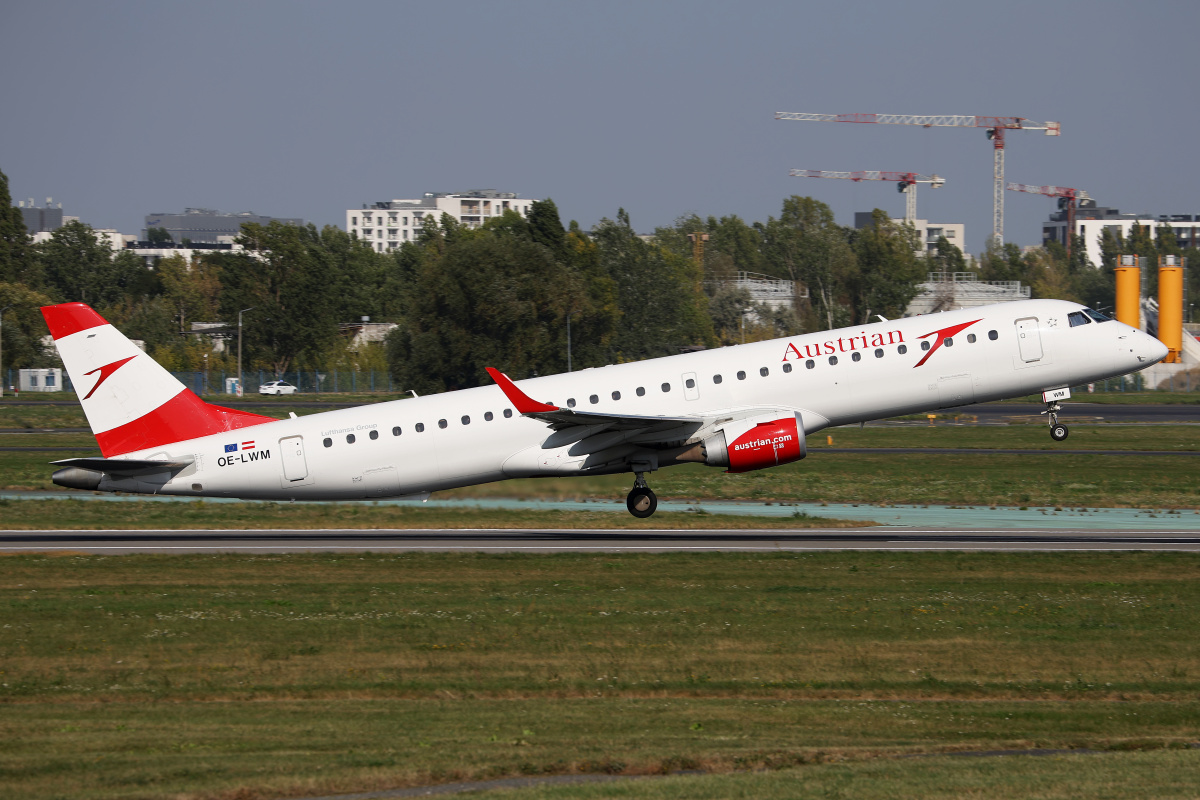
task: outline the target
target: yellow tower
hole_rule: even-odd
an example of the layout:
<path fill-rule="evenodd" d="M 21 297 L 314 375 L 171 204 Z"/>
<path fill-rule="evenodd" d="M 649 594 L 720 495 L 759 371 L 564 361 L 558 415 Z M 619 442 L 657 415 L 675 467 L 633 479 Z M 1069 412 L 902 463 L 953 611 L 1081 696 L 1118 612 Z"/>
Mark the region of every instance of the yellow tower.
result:
<path fill-rule="evenodd" d="M 1163 363 L 1180 363 L 1182 347 L 1183 280 L 1184 270 L 1181 257 L 1170 255 L 1160 256 L 1158 279 L 1158 337 L 1170 350 Z"/>
<path fill-rule="evenodd" d="M 1138 255 L 1121 255 L 1119 265 L 1114 270 L 1116 278 L 1116 319 L 1135 328 L 1140 328 L 1140 296 L 1141 288 L 1140 269 L 1138 265 Z"/>

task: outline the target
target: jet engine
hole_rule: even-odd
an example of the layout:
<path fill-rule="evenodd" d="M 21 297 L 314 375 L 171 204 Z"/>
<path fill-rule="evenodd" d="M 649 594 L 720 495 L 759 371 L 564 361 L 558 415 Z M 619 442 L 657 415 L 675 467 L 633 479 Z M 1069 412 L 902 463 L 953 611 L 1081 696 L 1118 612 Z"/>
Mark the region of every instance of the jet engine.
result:
<path fill-rule="evenodd" d="M 801 417 L 798 413 L 775 411 L 725 423 L 712 435 L 675 457 L 677 461 L 699 462 L 711 466 L 727 467 L 727 473 L 740 473 L 798 461 L 806 456 L 805 434 Z"/>

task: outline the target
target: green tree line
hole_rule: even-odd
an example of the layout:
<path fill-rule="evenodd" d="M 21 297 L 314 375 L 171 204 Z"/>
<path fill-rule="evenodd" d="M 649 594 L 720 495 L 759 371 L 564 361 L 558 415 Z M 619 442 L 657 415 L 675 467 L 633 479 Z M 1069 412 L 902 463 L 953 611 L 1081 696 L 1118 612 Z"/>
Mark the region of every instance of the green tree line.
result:
<path fill-rule="evenodd" d="M 1105 233 L 1103 264 L 1092 266 L 1080 241 L 1069 258 L 1058 244 L 1025 252 L 1012 244 L 989 248 L 972 264 L 945 239 L 926 257 L 913 230 L 876 209 L 871 226 L 860 229 L 837 225 L 830 207 L 810 197 L 791 196 L 767 222 L 687 214 L 649 236 L 638 235 L 624 209 L 585 232 L 575 221 L 564 226 L 553 200 L 534 201 L 527 219 L 511 211 L 472 230 L 447 215 L 428 217 L 416 239 L 384 254 L 334 226 L 244 225 L 239 242 L 246 248 L 163 258 L 149 268 L 134 250 L 111 251 L 85 223 L 68 222 L 41 244 L 32 244 L 0 172 L 0 308 L 4 308 L 3 347 L 5 367 L 45 366 L 54 357 L 42 344 L 46 332 L 36 306 L 63 301 L 86 301 L 171 370 L 236 369 L 236 339 L 223 354 L 213 353 L 210 339 L 187 333 L 193 322 L 220 322 L 231 335 L 243 310 L 244 363 L 246 371 L 388 369 L 401 387 L 425 393 L 485 384 L 485 366 L 496 366 L 518 378 L 562 372 L 570 366 L 576 369 L 867 322 L 875 315 L 900 316 L 930 271 L 977 271 L 981 280 L 1019 280 L 1033 287 L 1034 296 L 1057 297 L 1111 308 L 1113 266 L 1120 252 L 1189 254 L 1175 250 L 1173 237 L 1137 229 L 1126 243 Z M 790 308 L 759 306 L 735 280 L 742 272 L 794 283 L 800 296 Z M 364 316 L 397 325 L 383 345 L 353 348 L 345 331 Z M 702 258 L 696 259 L 695 237 L 704 238 Z"/>

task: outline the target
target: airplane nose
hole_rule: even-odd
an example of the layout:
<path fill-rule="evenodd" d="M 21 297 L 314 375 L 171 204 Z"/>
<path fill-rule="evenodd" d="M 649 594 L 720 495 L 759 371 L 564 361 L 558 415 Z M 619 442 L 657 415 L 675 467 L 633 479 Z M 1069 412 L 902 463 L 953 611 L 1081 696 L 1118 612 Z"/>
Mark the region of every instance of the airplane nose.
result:
<path fill-rule="evenodd" d="M 1168 347 L 1156 338 L 1142 332 L 1141 360 L 1148 365 L 1157 363 L 1163 359 L 1168 355 L 1169 351 Z"/>

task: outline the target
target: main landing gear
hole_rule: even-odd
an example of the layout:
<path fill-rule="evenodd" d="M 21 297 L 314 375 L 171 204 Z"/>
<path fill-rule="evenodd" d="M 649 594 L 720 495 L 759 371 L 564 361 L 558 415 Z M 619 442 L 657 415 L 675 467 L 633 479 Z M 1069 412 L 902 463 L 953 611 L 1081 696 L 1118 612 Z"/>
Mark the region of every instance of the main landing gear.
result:
<path fill-rule="evenodd" d="M 627 497 L 627 508 L 632 515 L 638 518 L 648 518 L 654 513 L 657 507 L 657 498 L 655 494 L 646 483 L 643 472 L 636 472 L 634 486 Z"/>
<path fill-rule="evenodd" d="M 1047 409 L 1040 413 L 1047 415 L 1052 439 L 1059 442 L 1063 441 L 1068 437 L 1069 431 L 1066 425 L 1060 423 L 1058 419 L 1058 414 L 1062 409 L 1061 405 L 1056 401 L 1047 402 Z"/>

